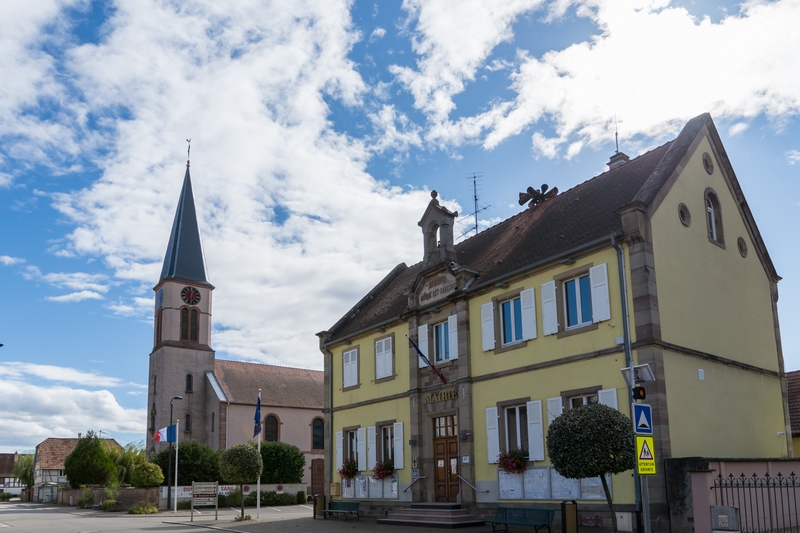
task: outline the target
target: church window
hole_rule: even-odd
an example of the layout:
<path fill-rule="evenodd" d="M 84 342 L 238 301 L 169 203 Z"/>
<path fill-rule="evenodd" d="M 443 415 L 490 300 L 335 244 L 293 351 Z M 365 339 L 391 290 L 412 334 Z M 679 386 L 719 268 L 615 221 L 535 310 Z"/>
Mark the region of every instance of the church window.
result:
<path fill-rule="evenodd" d="M 185 380 L 185 392 L 193 392 L 193 378 L 192 374 L 187 374 Z"/>
<path fill-rule="evenodd" d="M 213 433 L 215 430 L 215 413 L 212 412 L 211 417 L 211 432 Z"/>
<path fill-rule="evenodd" d="M 191 312 L 190 336 L 190 340 L 194 341 L 198 341 L 199 323 L 199 313 L 196 309 L 192 309 Z"/>
<path fill-rule="evenodd" d="M 192 421 L 190 413 L 185 415 L 184 431 L 189 432 L 193 431 L 192 430 Z"/>
<path fill-rule="evenodd" d="M 162 321 L 163 309 L 158 309 L 156 317 L 156 344 L 160 343 L 162 339 Z"/>
<path fill-rule="evenodd" d="M 319 418 L 315 418 L 312 423 L 312 449 L 324 449 L 324 421 Z"/>
<path fill-rule="evenodd" d="M 706 190 L 705 197 L 706 212 L 707 216 L 708 236 L 710 241 L 724 247 L 724 236 L 722 223 L 720 203 L 717 196 L 711 188 Z"/>
<path fill-rule="evenodd" d="M 264 427 L 264 437 L 265 441 L 274 442 L 278 442 L 279 438 L 279 423 L 277 417 L 274 415 L 269 415 L 265 418 Z"/>
<path fill-rule="evenodd" d="M 181 340 L 188 340 L 189 336 L 189 311 L 186 307 L 181 310 Z"/>

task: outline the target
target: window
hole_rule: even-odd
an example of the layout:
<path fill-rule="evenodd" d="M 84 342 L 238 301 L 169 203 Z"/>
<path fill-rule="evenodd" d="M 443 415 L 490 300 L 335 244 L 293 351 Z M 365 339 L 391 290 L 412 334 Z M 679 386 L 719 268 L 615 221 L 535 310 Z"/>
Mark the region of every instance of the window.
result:
<path fill-rule="evenodd" d="M 353 427 L 348 427 L 336 432 L 336 470 L 341 469 L 344 459 L 353 460 L 357 462 L 358 470 L 362 471 L 367 470 L 367 428 Z"/>
<path fill-rule="evenodd" d="M 279 423 L 277 417 L 274 415 L 269 415 L 265 418 L 264 425 L 264 440 L 270 442 L 278 442 L 279 438 Z"/>
<path fill-rule="evenodd" d="M 385 338 L 377 340 L 375 344 L 375 380 L 391 378 L 394 376 L 393 340 L 392 335 Z"/>
<path fill-rule="evenodd" d="M 192 430 L 192 421 L 190 413 L 185 415 L 184 431 L 187 432 L 191 432 Z"/>
<path fill-rule="evenodd" d="M 447 321 L 435 325 L 431 328 L 428 324 L 424 324 L 418 327 L 418 346 L 420 351 L 433 363 L 443 363 L 452 360 L 457 359 L 459 350 L 458 341 L 458 318 L 456 314 L 448 316 Z M 427 365 L 422 358 L 418 357 L 418 364 L 421 369 Z M 432 354 L 429 348 L 431 345 L 433 349 Z M 428 338 L 430 334 L 433 338 Z"/>
<path fill-rule="evenodd" d="M 542 401 L 531 401 L 527 398 L 499 402 L 496 407 L 487 408 L 486 413 L 488 461 L 491 464 L 496 463 L 500 452 L 519 448 L 527 450 L 530 461 L 544 460 L 544 450 L 545 444 L 542 417 Z"/>
<path fill-rule="evenodd" d="M 211 417 L 211 432 L 213 433 L 215 430 L 215 414 L 216 413 L 212 412 Z"/>
<path fill-rule="evenodd" d="M 721 210 L 718 198 L 713 189 L 707 189 L 705 195 L 705 200 L 709 241 L 719 245 L 724 245 L 724 236 L 721 215 Z"/>
<path fill-rule="evenodd" d="M 156 316 L 156 338 L 155 340 L 156 344 L 160 343 L 162 339 L 162 321 L 163 309 L 158 309 Z"/>
<path fill-rule="evenodd" d="M 394 462 L 395 469 L 402 469 L 404 465 L 403 448 L 403 431 L 402 422 L 398 422 L 391 420 L 377 423 L 373 426 L 366 427 L 366 465 L 367 469 L 373 469 L 375 465 L 378 461 L 385 461 L 391 458 Z"/>
<path fill-rule="evenodd" d="M 347 350 L 343 352 L 343 388 L 352 387 L 358 385 L 358 348 L 352 348 L 354 349 Z"/>
<path fill-rule="evenodd" d="M 446 361 L 450 359 L 449 333 L 448 322 L 444 322 L 434 326 L 433 328 L 434 360 L 435 363 Z"/>
<path fill-rule="evenodd" d="M 591 292 L 589 275 L 588 274 L 563 282 L 564 292 L 564 304 L 566 323 L 567 329 L 592 324 Z"/>
<path fill-rule="evenodd" d="M 189 393 L 193 392 L 193 377 L 191 374 L 187 374 L 185 380 L 185 392 Z"/>
<path fill-rule="evenodd" d="M 597 392 L 592 394 L 586 394 L 575 396 L 568 398 L 568 404 L 570 409 L 580 407 L 586 405 L 595 404 L 599 402 Z"/>
<path fill-rule="evenodd" d="M 394 428 L 393 424 L 379 426 L 380 432 L 380 444 L 378 448 L 378 460 L 386 461 L 394 455 L 393 451 L 394 443 Z"/>
<path fill-rule="evenodd" d="M 312 425 L 312 449 L 324 449 L 324 421 L 318 418 L 313 420 Z"/>
<path fill-rule="evenodd" d="M 617 389 L 613 388 L 609 389 L 602 389 L 600 385 L 586 388 L 563 391 L 560 396 L 547 399 L 548 423 L 552 422 L 553 420 L 567 410 L 579 407 L 585 405 L 599 403 L 618 409 L 617 394 Z"/>
<path fill-rule="evenodd" d="M 534 288 L 508 292 L 495 297 L 492 301 L 481 306 L 482 336 L 482 345 L 483 351 L 501 351 L 506 348 L 510 349 L 525 346 L 525 341 L 535 339 L 537 334 Z M 500 341 L 498 347 L 495 339 L 499 337 Z"/>
<path fill-rule="evenodd" d="M 346 444 L 347 448 L 345 452 L 345 456 L 350 460 L 358 461 L 358 445 L 357 430 L 351 430 L 346 433 Z"/>
<path fill-rule="evenodd" d="M 595 266 L 589 265 L 560 274 L 553 281 L 543 284 L 541 288 L 543 333 L 546 335 L 559 334 L 569 335 L 573 333 L 582 331 L 592 325 L 610 319 L 610 306 L 607 265 L 605 263 Z M 557 296 L 558 290 L 562 293 L 560 297 Z"/>
<path fill-rule="evenodd" d="M 190 310 L 187 308 L 181 308 L 181 340 L 185 340 L 198 341 L 199 323 L 199 312 L 195 309 Z"/>

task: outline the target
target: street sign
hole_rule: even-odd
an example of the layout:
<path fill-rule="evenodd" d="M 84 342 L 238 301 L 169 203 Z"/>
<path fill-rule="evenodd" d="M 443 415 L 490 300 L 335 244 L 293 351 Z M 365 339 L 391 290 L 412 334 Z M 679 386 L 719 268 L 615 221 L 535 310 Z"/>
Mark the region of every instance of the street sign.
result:
<path fill-rule="evenodd" d="M 641 476 L 656 475 L 656 461 L 654 449 L 654 437 L 636 435 L 636 446 L 638 473 Z"/>
<path fill-rule="evenodd" d="M 653 435 L 652 410 L 650 405 L 633 403 L 632 408 L 635 432 L 636 434 L 645 435 Z"/>

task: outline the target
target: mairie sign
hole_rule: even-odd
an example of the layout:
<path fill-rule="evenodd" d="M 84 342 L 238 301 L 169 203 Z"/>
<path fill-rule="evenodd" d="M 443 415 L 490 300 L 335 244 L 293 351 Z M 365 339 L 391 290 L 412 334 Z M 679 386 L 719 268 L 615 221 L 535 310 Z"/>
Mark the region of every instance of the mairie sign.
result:
<path fill-rule="evenodd" d="M 636 435 L 636 447 L 638 471 L 638 475 L 656 475 L 656 461 L 654 447 L 654 437 Z"/>

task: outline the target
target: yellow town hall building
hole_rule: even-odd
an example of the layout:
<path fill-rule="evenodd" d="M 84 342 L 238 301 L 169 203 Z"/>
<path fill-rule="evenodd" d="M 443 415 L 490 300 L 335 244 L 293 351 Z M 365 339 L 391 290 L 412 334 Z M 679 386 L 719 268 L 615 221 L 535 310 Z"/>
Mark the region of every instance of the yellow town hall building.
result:
<path fill-rule="evenodd" d="M 621 369 L 645 364 L 655 380 L 640 383 L 651 408 L 657 475 L 648 479 L 652 531 L 669 531 L 671 516 L 664 462 L 674 457 L 793 457 L 777 308 L 777 275 L 710 115 L 701 115 L 688 122 L 676 139 L 635 158 L 615 153 L 607 171 L 561 194 L 530 189 L 521 199 L 531 202 L 520 213 L 456 245 L 452 234 L 456 214 L 439 204 L 435 192 L 419 223 L 423 236 L 423 260 L 411 266 L 399 264 L 333 326 L 319 334 L 325 373 L 326 484 L 335 499 L 357 498 L 368 513 L 383 516 L 415 503 L 454 502 L 476 517 L 488 517 L 498 505 L 558 508 L 562 500 L 577 500 L 581 522 L 610 521 L 599 479 L 570 480 L 554 472 L 545 449 L 549 422 L 569 409 L 588 403 L 605 403 L 630 416 L 631 394 Z M 632 471 L 609 477 L 621 527 L 636 523 L 640 503 Z M 529 452 L 528 469 L 522 474 L 507 474 L 498 468 L 498 454 L 519 447 Z M 376 463 L 392 458 L 395 474 L 379 481 L 373 475 Z M 346 460 L 354 460 L 359 471 L 352 480 L 341 479 L 337 471 Z M 441 377 L 420 357 L 411 342 L 434 364 Z"/>

